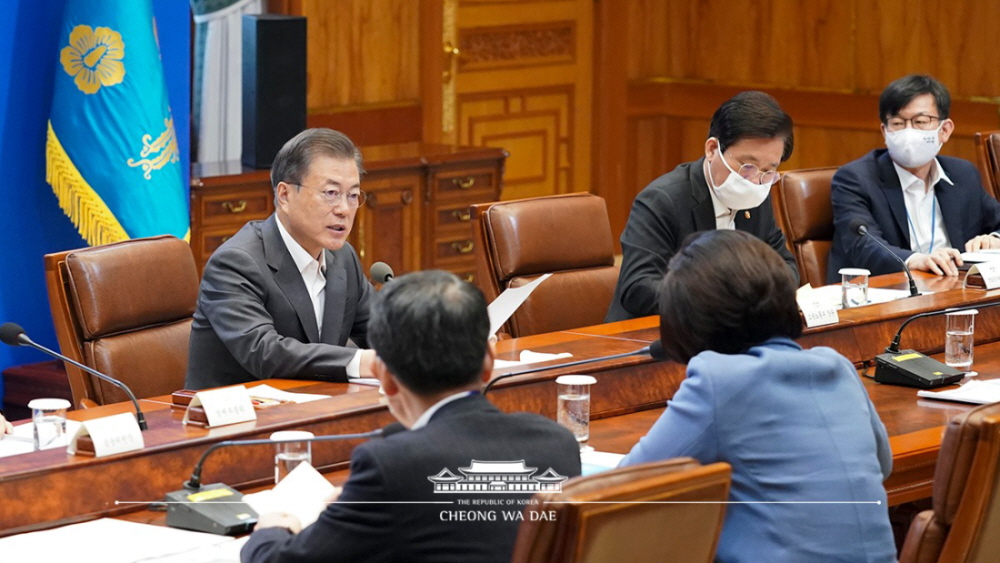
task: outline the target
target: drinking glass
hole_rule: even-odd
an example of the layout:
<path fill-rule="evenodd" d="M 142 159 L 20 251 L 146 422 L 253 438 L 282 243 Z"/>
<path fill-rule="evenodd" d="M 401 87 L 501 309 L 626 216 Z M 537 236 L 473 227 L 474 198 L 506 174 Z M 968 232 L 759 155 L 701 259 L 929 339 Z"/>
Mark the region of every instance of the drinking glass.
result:
<path fill-rule="evenodd" d="M 311 464 L 311 443 L 302 441 L 313 438 L 313 433 L 306 431 L 281 431 L 273 433 L 270 437 L 271 440 L 279 442 L 276 446 L 275 465 L 275 485 L 283 479 L 302 462 Z"/>
<path fill-rule="evenodd" d="M 567 428 L 574 434 L 582 450 L 588 449 L 590 413 L 590 386 L 597 382 L 594 377 L 582 375 L 568 375 L 557 378 L 558 394 L 557 422 Z"/>

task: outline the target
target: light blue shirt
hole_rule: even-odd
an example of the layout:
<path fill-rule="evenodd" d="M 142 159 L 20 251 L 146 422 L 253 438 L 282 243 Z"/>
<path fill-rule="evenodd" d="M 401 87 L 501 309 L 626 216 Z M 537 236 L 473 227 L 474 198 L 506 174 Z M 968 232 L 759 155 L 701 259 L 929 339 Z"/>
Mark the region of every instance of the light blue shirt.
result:
<path fill-rule="evenodd" d="M 881 481 L 891 472 L 892 455 L 885 430 L 851 362 L 830 348 L 801 349 L 792 339 L 774 338 L 737 356 L 702 351 L 688 363 L 687 376 L 663 414 L 620 464 L 629 465 L 683 456 L 693 457 L 704 464 L 722 461 L 732 465 L 731 502 L 768 501 L 772 503 L 729 504 L 716 558 L 722 562 L 846 562 L 895 562 L 895 548 L 887 511 L 887 496 Z M 833 501 L 844 504 L 818 504 Z"/>

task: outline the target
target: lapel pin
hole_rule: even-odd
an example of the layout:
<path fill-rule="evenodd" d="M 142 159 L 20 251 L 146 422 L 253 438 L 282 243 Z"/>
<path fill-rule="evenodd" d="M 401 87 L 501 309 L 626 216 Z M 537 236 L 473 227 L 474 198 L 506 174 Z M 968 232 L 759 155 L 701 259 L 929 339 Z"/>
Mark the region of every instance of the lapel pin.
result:
<path fill-rule="evenodd" d="M 750 219 L 751 216 L 750 211 L 749 212 L 748 210 L 744 212 L 744 215 L 746 219 Z"/>

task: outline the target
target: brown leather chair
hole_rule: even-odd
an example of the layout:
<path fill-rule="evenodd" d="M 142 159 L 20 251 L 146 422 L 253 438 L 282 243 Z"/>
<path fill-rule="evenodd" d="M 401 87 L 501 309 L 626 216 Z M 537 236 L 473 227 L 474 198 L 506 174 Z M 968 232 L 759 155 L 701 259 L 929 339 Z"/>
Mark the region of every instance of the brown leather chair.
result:
<path fill-rule="evenodd" d="M 626 467 L 567 481 L 560 492 L 537 493 L 525 511 L 525 519 L 520 527 L 512 559 L 512 563 L 593 563 L 628 561 L 632 563 L 655 562 L 711 563 L 714 558 L 723 524 L 731 477 L 730 465 L 723 463 L 702 466 L 691 458 L 678 458 L 661 462 Z M 657 501 L 719 501 L 700 504 L 652 504 Z M 536 518 L 542 513 L 555 514 L 553 519 Z"/>
<path fill-rule="evenodd" d="M 543 274 L 553 272 L 553 276 L 538 286 L 507 324 L 507 332 L 514 337 L 550 332 L 602 323 L 613 296 L 619 269 L 614 262 L 614 242 L 604 199 L 587 193 L 567 194 L 473 205 L 472 212 L 478 279 L 488 301 L 492 301 L 507 288 L 524 286 Z"/>
<path fill-rule="evenodd" d="M 1000 130 L 980 132 L 975 133 L 975 144 L 978 163 L 985 191 L 996 198 L 1000 199 Z"/>
<path fill-rule="evenodd" d="M 902 549 L 900 563 L 993 563 L 1000 558 L 1000 448 L 1000 403 L 978 407 L 953 418 L 946 428 L 935 470 L 933 485 L 932 510 L 921 512 L 912 523 Z"/>
<path fill-rule="evenodd" d="M 801 284 L 809 283 L 814 287 L 826 285 L 828 256 L 832 245 L 833 233 L 833 216 L 831 200 L 831 181 L 837 167 L 828 167 L 790 171 L 783 174 L 772 197 L 778 224 L 782 228 L 791 251 L 795 257 L 799 271 Z"/>
<path fill-rule="evenodd" d="M 197 297 L 199 280 L 190 245 L 172 236 L 161 236 L 45 255 L 46 282 L 58 341 L 63 354 L 98 371 L 125 382 L 138 398 L 168 394 L 183 387 L 187 365 L 190 327 Z M 78 406 L 91 406 L 128 400 L 124 391 L 66 364 L 74 404 Z"/>

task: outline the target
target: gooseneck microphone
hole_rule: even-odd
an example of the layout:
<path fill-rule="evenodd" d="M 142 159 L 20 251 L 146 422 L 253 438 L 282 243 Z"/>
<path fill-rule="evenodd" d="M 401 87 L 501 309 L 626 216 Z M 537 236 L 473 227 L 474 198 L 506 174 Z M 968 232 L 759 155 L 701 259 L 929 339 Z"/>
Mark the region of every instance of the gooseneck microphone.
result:
<path fill-rule="evenodd" d="M 875 242 L 897 261 L 900 263 L 908 279 L 909 285 L 910 297 L 918 296 L 919 292 L 916 286 L 915 281 L 905 261 L 897 255 L 877 237 L 871 234 L 865 224 L 859 220 L 851 221 L 850 230 L 863 237 L 867 236 Z"/>
<path fill-rule="evenodd" d="M 121 389 L 126 393 L 133 404 L 135 409 L 137 422 L 141 430 L 147 430 L 148 426 L 135 396 L 128 386 L 116 379 L 95 370 L 85 365 L 34 342 L 28 337 L 22 327 L 14 323 L 5 323 L 0 328 L 0 341 L 11 346 L 28 346 L 68 363 Z"/>
<path fill-rule="evenodd" d="M 483 395 L 487 394 L 494 384 L 501 380 L 516 376 L 554 369 L 558 369 L 616 359 L 642 355 L 648 355 L 653 359 L 657 361 L 661 361 L 666 359 L 661 340 L 656 340 L 649 345 L 635 351 L 595 358 L 585 359 L 557 365 L 536 367 L 525 370 L 504 374 L 491 379 L 482 390 Z"/>
<path fill-rule="evenodd" d="M 387 264 L 383 262 L 375 262 L 370 269 L 370 276 L 373 282 L 384 284 L 394 279 L 393 269 Z"/>
<path fill-rule="evenodd" d="M 382 429 L 364 433 L 319 436 L 311 438 L 306 438 L 291 440 L 274 440 L 268 439 L 246 440 L 233 440 L 219 442 L 206 449 L 197 462 L 190 478 L 183 485 L 186 490 L 197 490 L 201 488 L 201 475 L 204 462 L 211 453 L 223 447 L 257 445 L 274 444 L 288 442 L 311 442 L 338 441 L 356 439 L 366 439 L 390 435 L 404 429 L 401 424 L 397 429 L 396 422 Z"/>

